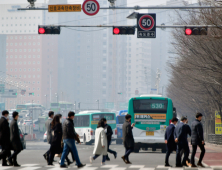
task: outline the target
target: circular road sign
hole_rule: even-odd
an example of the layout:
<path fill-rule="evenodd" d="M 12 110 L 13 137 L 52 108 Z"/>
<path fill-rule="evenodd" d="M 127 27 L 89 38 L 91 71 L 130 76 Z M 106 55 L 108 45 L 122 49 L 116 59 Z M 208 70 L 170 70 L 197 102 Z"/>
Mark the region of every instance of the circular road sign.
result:
<path fill-rule="evenodd" d="M 141 29 L 147 31 L 151 30 L 154 26 L 155 25 L 155 21 L 152 16 L 148 15 L 144 15 L 142 16 L 141 16 L 138 22 L 140 22 L 138 24 Z"/>
<path fill-rule="evenodd" d="M 95 0 L 85 0 L 82 6 L 84 13 L 91 16 L 94 15 L 96 15 L 99 11 L 100 7 L 99 3 Z"/>

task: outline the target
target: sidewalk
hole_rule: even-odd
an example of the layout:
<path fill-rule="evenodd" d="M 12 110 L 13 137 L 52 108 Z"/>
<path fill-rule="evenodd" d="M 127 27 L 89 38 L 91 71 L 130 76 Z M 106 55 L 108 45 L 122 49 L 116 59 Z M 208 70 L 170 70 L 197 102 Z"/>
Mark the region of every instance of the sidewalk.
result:
<path fill-rule="evenodd" d="M 222 169 L 222 146 L 215 146 L 212 144 L 206 143 L 205 148 L 206 150 L 205 155 L 203 161 L 203 163 L 211 167 L 221 167 Z M 200 151 L 199 147 L 198 147 L 196 155 L 196 156 L 199 160 L 200 153 Z M 192 153 L 192 148 L 191 151 Z"/>

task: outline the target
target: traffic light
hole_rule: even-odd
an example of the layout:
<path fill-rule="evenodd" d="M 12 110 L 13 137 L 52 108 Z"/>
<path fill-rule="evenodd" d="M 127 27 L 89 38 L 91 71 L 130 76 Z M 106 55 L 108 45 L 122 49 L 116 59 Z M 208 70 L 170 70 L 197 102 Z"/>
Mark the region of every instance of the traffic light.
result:
<path fill-rule="evenodd" d="M 122 94 L 120 91 L 118 94 Z"/>
<path fill-rule="evenodd" d="M 185 27 L 185 35 L 207 35 L 207 27 Z"/>
<path fill-rule="evenodd" d="M 60 34 L 60 27 L 58 26 L 38 26 L 38 34 Z"/>
<path fill-rule="evenodd" d="M 134 35 L 135 33 L 135 27 L 113 27 L 113 35 L 119 35 L 123 34 Z"/>
<path fill-rule="evenodd" d="M 34 93 L 29 93 L 29 96 L 33 95 L 34 97 Z"/>
<path fill-rule="evenodd" d="M 17 97 L 17 93 L 12 93 L 12 95 L 16 95 Z"/>

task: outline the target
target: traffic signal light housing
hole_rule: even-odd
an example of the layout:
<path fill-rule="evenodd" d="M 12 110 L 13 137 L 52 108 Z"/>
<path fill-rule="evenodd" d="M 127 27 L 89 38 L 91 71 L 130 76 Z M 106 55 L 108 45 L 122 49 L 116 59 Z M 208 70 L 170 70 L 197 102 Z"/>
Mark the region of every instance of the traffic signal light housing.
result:
<path fill-rule="evenodd" d="M 38 34 L 60 34 L 60 27 L 58 26 L 38 26 Z"/>
<path fill-rule="evenodd" d="M 207 35 L 207 32 L 208 28 L 206 27 L 185 27 L 185 35 Z"/>
<path fill-rule="evenodd" d="M 30 95 L 34 96 L 34 93 L 29 93 L 29 96 L 32 96 Z"/>
<path fill-rule="evenodd" d="M 128 35 L 134 35 L 135 33 L 135 27 L 113 27 L 113 35 L 125 35 L 123 34 Z"/>

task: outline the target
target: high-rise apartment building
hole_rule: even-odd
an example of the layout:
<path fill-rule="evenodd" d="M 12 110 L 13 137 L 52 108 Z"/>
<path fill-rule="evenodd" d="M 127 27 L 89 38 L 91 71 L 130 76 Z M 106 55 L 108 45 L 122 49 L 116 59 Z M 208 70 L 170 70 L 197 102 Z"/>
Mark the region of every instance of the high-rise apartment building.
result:
<path fill-rule="evenodd" d="M 57 71 L 58 65 L 57 61 L 58 55 L 58 35 L 38 35 L 38 25 L 54 23 L 58 21 L 57 14 L 49 14 L 43 11 L 17 11 L 17 8 L 23 7 L 23 8 L 27 6 L 27 4 L 14 4 L 16 5 L 0 4 L 0 19 L 1 23 L 0 28 L 0 34 L 6 35 L 6 53 L 4 57 L 6 58 L 6 74 L 11 78 L 14 83 L 18 85 L 10 88 L 18 89 L 17 98 L 6 98 L 6 108 L 11 109 L 15 108 L 17 104 L 31 103 L 32 102 L 41 104 L 45 106 L 45 105 L 51 101 L 52 97 L 52 93 L 57 92 L 57 77 L 58 73 Z M 22 89 L 26 90 L 26 94 L 21 94 Z M 43 6 L 46 4 L 35 4 L 38 6 Z M 29 95 L 29 93 L 34 93 L 34 95 Z M 9 87 L 6 83 L 6 88 Z M 20 85 L 24 85 L 21 87 Z"/>

